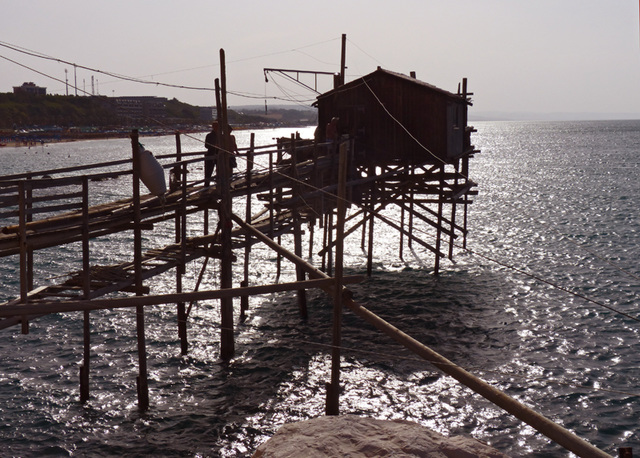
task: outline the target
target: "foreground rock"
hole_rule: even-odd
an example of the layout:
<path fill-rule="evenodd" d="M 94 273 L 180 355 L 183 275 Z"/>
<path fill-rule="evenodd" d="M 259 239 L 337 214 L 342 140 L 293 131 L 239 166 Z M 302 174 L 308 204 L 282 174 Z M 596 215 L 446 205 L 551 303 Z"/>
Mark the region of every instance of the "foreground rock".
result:
<path fill-rule="evenodd" d="M 474 439 L 460 436 L 445 437 L 416 423 L 402 420 L 387 421 L 349 415 L 343 416 L 327 416 L 282 426 L 275 435 L 256 450 L 253 458 L 318 457 L 426 457 L 469 458 L 478 457 L 503 458 L 507 456 L 489 446 Z"/>

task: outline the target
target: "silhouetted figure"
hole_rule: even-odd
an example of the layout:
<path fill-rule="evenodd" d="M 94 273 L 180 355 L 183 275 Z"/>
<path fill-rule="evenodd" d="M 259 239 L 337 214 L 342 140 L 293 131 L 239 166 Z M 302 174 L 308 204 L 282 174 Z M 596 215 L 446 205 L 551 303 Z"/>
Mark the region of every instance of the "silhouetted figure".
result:
<path fill-rule="evenodd" d="M 218 152 L 218 122 L 214 121 L 212 124 L 212 130 L 205 138 L 205 146 L 207 150 L 205 154 L 205 172 L 204 176 L 205 182 L 205 186 L 209 186 L 216 165 Z"/>
<path fill-rule="evenodd" d="M 333 117 L 326 127 L 326 142 L 336 143 L 338 139 L 339 132 L 338 131 L 338 125 L 339 117 Z"/>
<path fill-rule="evenodd" d="M 237 161 L 236 156 L 238 153 L 238 149 L 236 140 L 235 136 L 231 134 L 232 130 L 233 130 L 231 126 L 227 126 L 230 134 L 230 153 L 231 153 L 230 157 L 229 162 L 231 169 L 230 174 L 233 170 L 233 169 L 237 167 Z"/>
<path fill-rule="evenodd" d="M 325 139 L 329 144 L 327 150 L 329 154 L 334 154 L 336 151 L 339 138 L 339 130 L 338 126 L 339 118 L 334 116 L 326 126 L 325 135 Z"/>

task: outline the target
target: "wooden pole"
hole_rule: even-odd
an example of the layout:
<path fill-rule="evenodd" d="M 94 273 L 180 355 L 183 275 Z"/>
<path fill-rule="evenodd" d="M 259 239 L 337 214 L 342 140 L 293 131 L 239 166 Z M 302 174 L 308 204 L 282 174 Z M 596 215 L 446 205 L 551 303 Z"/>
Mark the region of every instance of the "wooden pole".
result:
<path fill-rule="evenodd" d="M 327 230 L 328 237 L 327 238 L 327 245 L 330 246 L 333 244 L 333 227 L 334 229 L 333 223 L 334 209 L 333 206 L 330 210 L 328 215 Z M 326 271 L 329 276 L 332 276 L 333 270 L 333 249 L 329 249 L 327 252 L 327 267 Z"/>
<path fill-rule="evenodd" d="M 294 133 L 291 136 L 291 175 L 293 179 L 292 188 L 293 196 L 300 196 L 300 187 L 298 181 L 297 164 L 296 139 Z M 294 250 L 296 255 L 302 257 L 302 233 L 299 210 L 295 206 L 292 211 L 294 223 Z M 306 292 L 303 288 L 297 292 L 299 312 L 302 320 L 308 320 Z M 296 277 L 297 281 L 301 281 L 305 280 L 305 274 L 304 269 L 300 266 L 296 265 Z"/>
<path fill-rule="evenodd" d="M 376 183 L 374 180 L 371 184 L 370 193 L 370 209 L 369 226 L 368 237 L 367 260 L 367 276 L 371 277 L 372 273 L 373 254 L 374 230 L 374 222 L 375 216 L 373 212 L 374 207 L 376 198 Z M 371 166 L 369 170 L 369 176 L 375 176 L 375 166 Z"/>
<path fill-rule="evenodd" d="M 463 249 L 466 249 L 467 241 L 467 234 L 468 212 L 468 200 L 465 195 L 463 210 Z M 468 177 L 469 169 L 468 165 L 469 163 L 469 159 L 468 154 L 462 158 L 462 174 L 465 178 L 465 185 L 468 181 Z"/>
<path fill-rule="evenodd" d="M 435 254 L 434 271 L 434 275 L 439 275 L 440 257 L 440 252 L 442 229 L 443 219 L 442 212 L 443 214 L 444 185 L 444 181 L 445 167 L 443 164 L 440 168 L 440 175 L 438 195 L 438 211 L 437 222 Z"/>
<path fill-rule="evenodd" d="M 456 207 L 456 200 L 455 197 L 451 203 L 451 210 L 450 231 L 451 231 L 449 239 L 449 248 L 448 257 L 451 261 L 453 258 L 453 253 L 455 234 L 455 229 Z M 456 161 L 455 168 L 454 189 L 457 189 L 458 182 L 459 162 Z"/>
<path fill-rule="evenodd" d="M 27 253 L 26 257 L 27 265 L 27 290 L 30 291 L 34 289 L 34 252 L 33 248 L 27 245 Z M 31 212 L 33 205 L 33 190 L 32 186 L 28 186 L 26 190 L 26 206 L 27 210 L 26 220 L 26 224 L 29 224 L 33 219 L 32 212 Z M 33 178 L 31 176 L 27 177 L 27 183 Z"/>
<path fill-rule="evenodd" d="M 176 268 L 176 293 L 182 293 L 183 289 L 182 281 L 185 270 L 185 253 L 184 246 L 186 235 L 186 221 L 183 221 L 183 217 L 186 218 L 186 212 L 185 208 L 186 202 L 186 173 L 182 173 L 187 164 L 183 164 L 178 171 L 176 170 L 175 176 L 179 181 L 182 194 L 182 205 L 176 207 L 175 214 L 175 242 L 182 244 L 180 252 L 180 261 Z M 180 340 L 181 354 L 185 356 L 188 352 L 188 341 L 187 326 L 186 305 L 184 301 L 177 303 L 177 314 L 178 336 Z M 176 132 L 175 136 L 176 140 L 176 161 L 181 163 L 182 159 L 181 142 L 180 133 Z"/>
<path fill-rule="evenodd" d="M 328 214 L 321 214 L 321 220 L 324 220 L 323 229 L 323 237 L 322 246 L 327 248 L 328 236 Z M 326 262 L 327 256 L 327 251 L 323 248 L 321 264 L 321 270 L 327 273 L 327 266 Z"/>
<path fill-rule="evenodd" d="M 274 189 L 274 155 L 273 150 L 269 150 L 269 204 L 269 222 L 270 220 L 269 234 L 272 239 L 274 235 L 274 206 L 275 202 Z"/>
<path fill-rule="evenodd" d="M 341 86 L 345 84 L 345 80 L 346 60 L 346 34 L 342 34 L 341 58 L 340 83 Z"/>
<path fill-rule="evenodd" d="M 84 298 L 87 299 L 90 294 L 90 256 L 89 233 L 89 200 L 88 177 L 83 175 L 82 180 L 82 240 L 83 262 L 83 288 Z"/>
<path fill-rule="evenodd" d="M 340 146 L 337 207 L 336 236 L 337 243 L 336 248 L 335 277 L 335 283 L 333 299 L 333 324 L 331 381 L 327 386 L 326 411 L 326 415 L 339 415 L 339 409 L 340 374 L 342 306 L 343 276 L 344 232 L 346 205 L 345 206 L 346 192 L 347 170 L 347 142 L 342 142 Z M 298 268 L 304 269 L 303 265 L 298 265 Z"/>
<path fill-rule="evenodd" d="M 88 176 L 83 176 L 82 185 L 82 236 L 83 258 L 83 283 L 84 299 L 89 299 L 90 295 L 90 264 L 89 241 L 89 223 L 88 180 Z M 90 313 L 88 310 L 83 312 L 83 363 L 80 369 L 80 402 L 83 403 L 89 399 L 89 379 L 90 357 Z"/>
<path fill-rule="evenodd" d="M 316 217 L 320 208 L 320 199 L 315 198 L 310 202 L 311 210 L 315 213 L 308 225 L 309 231 L 309 241 L 308 256 L 311 261 L 313 257 Z M 313 150 L 313 166 L 311 176 L 311 182 L 313 187 L 317 189 L 321 189 L 320 176 L 318 164 L 319 151 L 318 144 L 318 139 L 314 137 Z M 320 225 L 322 225 L 321 217 L 322 213 L 321 210 L 319 214 Z"/>
<path fill-rule="evenodd" d="M 463 226 L 464 230 L 463 235 L 463 249 L 466 249 L 467 235 L 467 224 L 468 200 L 465 194 L 463 215 Z M 469 162 L 469 158 L 468 154 L 462 157 L 462 174 L 465 180 L 465 185 L 469 180 L 469 167 L 468 169 Z M 466 101 L 468 95 L 467 86 L 467 78 L 463 78 L 462 83 L 462 95 Z M 466 128 L 468 120 L 468 114 L 466 105 L 465 104 L 463 125 Z"/>
<path fill-rule="evenodd" d="M 151 295 L 105 299 L 54 301 L 26 304 L 8 305 L 0 307 L 0 316 L 6 319 L 24 314 L 31 315 L 43 315 L 78 311 L 129 308 L 168 304 L 172 304 L 179 301 L 197 301 L 236 297 L 276 293 L 301 289 L 323 288 L 334 284 L 334 279 L 327 277 L 316 277 L 312 280 L 306 280 L 302 282 L 294 282 L 253 286 L 220 290 L 210 290 L 158 295 Z M 365 276 L 343 276 L 343 284 L 351 284 L 364 282 Z"/>
<path fill-rule="evenodd" d="M 278 139 L 277 145 L 276 164 L 276 170 L 278 170 L 283 160 L 283 143 L 281 139 Z M 282 257 L 277 253 L 276 266 L 276 281 L 278 281 L 281 275 L 282 269 Z M 275 191 L 275 197 L 278 204 L 282 202 L 282 194 L 283 188 L 279 186 Z M 277 238 L 279 245 L 281 242 L 281 235 L 278 235 Z"/>
<path fill-rule="evenodd" d="M 367 223 L 369 220 L 369 213 L 367 209 L 369 205 L 365 205 L 363 213 L 362 233 L 361 236 L 361 250 L 364 251 L 365 249 L 366 238 L 367 230 Z"/>
<path fill-rule="evenodd" d="M 251 133 L 250 138 L 250 146 L 247 152 L 246 181 L 247 191 L 245 213 L 245 220 L 247 223 L 251 223 L 252 213 L 252 203 L 251 205 L 252 193 L 251 189 L 252 183 L 252 173 L 254 156 L 255 142 L 255 133 Z M 244 262 L 243 266 L 244 270 L 244 278 L 241 284 L 242 288 L 249 286 L 249 267 L 251 248 L 251 234 L 247 232 L 245 234 L 245 245 Z M 243 322 L 246 320 L 246 312 L 249 308 L 249 296 L 247 295 L 241 297 L 241 308 L 240 321 Z"/>
<path fill-rule="evenodd" d="M 410 165 L 411 186 L 410 195 L 410 199 L 409 224 L 408 248 L 410 249 L 412 248 L 413 234 L 413 219 L 414 207 L 415 185 L 415 165 Z"/>
<path fill-rule="evenodd" d="M 220 265 L 220 288 L 232 288 L 232 257 L 231 236 L 232 222 L 231 217 L 230 170 L 229 153 L 231 149 L 231 145 L 227 111 L 226 74 L 225 52 L 220 48 L 221 79 L 220 77 L 221 116 L 219 128 L 222 140 L 222 147 L 218 155 L 218 188 L 221 195 L 221 203 L 219 207 L 220 229 L 220 236 L 222 253 Z M 221 312 L 221 358 L 225 361 L 230 361 L 235 353 L 233 311 L 233 298 L 222 298 L 220 302 Z"/>
<path fill-rule="evenodd" d="M 133 156 L 133 195 L 134 223 L 133 227 L 134 233 L 134 274 L 136 295 L 140 297 L 143 293 L 142 272 L 142 250 L 140 196 L 140 161 L 138 137 L 138 131 L 133 129 L 131 137 Z M 144 321 L 144 306 L 136 306 L 136 322 L 138 347 L 139 367 L 139 373 L 137 380 L 138 406 L 140 410 L 147 410 L 149 406 L 148 379 L 147 378 L 147 362 Z"/>
<path fill-rule="evenodd" d="M 312 221 L 310 221 L 308 225 L 309 233 L 309 247 L 308 254 L 309 260 L 313 258 L 314 239 L 315 225 L 315 216 Z"/>
<path fill-rule="evenodd" d="M 403 205 L 401 208 L 401 217 L 400 226 L 402 230 L 400 231 L 399 254 L 399 259 L 403 260 L 404 231 L 405 223 L 405 206 Z M 401 182 L 401 188 L 402 192 L 401 197 L 402 202 L 405 204 L 407 197 L 405 188 L 403 189 L 407 181 L 406 168 L 409 166 L 406 163 L 405 168 L 405 173 Z"/>
<path fill-rule="evenodd" d="M 19 209 L 19 226 L 20 230 L 19 237 L 20 284 L 20 303 L 24 304 L 28 303 L 28 253 L 26 229 L 27 218 L 26 185 L 25 181 L 20 181 L 18 189 L 19 191 L 18 199 Z M 22 334 L 29 334 L 29 324 L 26 316 L 22 316 L 21 325 L 21 330 Z"/>
<path fill-rule="evenodd" d="M 26 196 L 26 184 L 24 181 L 20 181 L 18 186 L 19 190 L 18 196 L 19 212 L 19 217 L 20 257 L 19 261 L 20 267 L 20 303 L 27 303 L 28 299 L 27 259 L 27 251 L 26 228 L 27 219 Z"/>

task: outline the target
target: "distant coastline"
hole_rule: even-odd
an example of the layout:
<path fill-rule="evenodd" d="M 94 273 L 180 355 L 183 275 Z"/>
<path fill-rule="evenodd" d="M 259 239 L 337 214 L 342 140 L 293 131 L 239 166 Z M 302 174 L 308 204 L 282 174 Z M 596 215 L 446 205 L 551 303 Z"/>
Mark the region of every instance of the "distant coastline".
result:
<path fill-rule="evenodd" d="M 38 146 L 43 144 L 91 140 L 121 138 L 128 138 L 131 133 L 131 129 L 103 131 L 79 132 L 65 132 L 37 129 L 29 132 L 7 133 L 8 132 L 0 133 L 0 147 L 25 147 Z M 189 133 L 198 133 L 206 131 L 202 128 L 194 129 L 178 129 L 144 130 L 138 134 L 143 137 L 169 135 L 173 134 L 177 131 Z"/>
<path fill-rule="evenodd" d="M 129 138 L 131 134 L 132 129 L 123 128 L 119 130 L 99 130 L 87 132 L 62 132 L 55 130 L 49 130 L 35 129 L 29 132 L 4 132 L 0 131 L 0 148 L 25 147 L 34 147 L 50 143 L 56 143 L 95 140 L 125 138 Z M 177 132 L 192 134 L 200 134 L 208 132 L 210 129 L 203 126 L 195 126 L 187 127 L 181 126 L 174 129 L 167 128 L 157 129 L 145 129 L 139 130 L 139 137 L 147 137 L 173 135 Z M 292 123 L 288 125 L 260 124 L 237 125 L 233 125 L 234 131 L 248 129 L 254 130 L 267 129 L 281 127 L 290 127 L 294 128 L 312 126 L 316 125 L 313 123 Z"/>
<path fill-rule="evenodd" d="M 46 143 L 83 140 L 128 137 L 132 129 L 137 128 L 141 136 L 170 135 L 176 132 L 199 132 L 208 131 L 215 116 L 215 108 L 194 106 L 179 101 L 153 97 L 124 98 L 130 105 L 122 104 L 123 98 L 62 96 L 0 93 L 0 146 L 30 146 Z M 228 122 L 235 128 L 250 128 L 254 129 L 316 125 L 317 113 L 313 107 L 281 106 L 264 106 L 242 107 L 228 110 Z"/>
<path fill-rule="evenodd" d="M 485 111 L 476 111 L 472 108 L 469 112 L 469 121 L 473 122 L 484 121 L 594 121 L 617 120 L 640 120 L 640 113 L 606 112 L 519 112 Z"/>

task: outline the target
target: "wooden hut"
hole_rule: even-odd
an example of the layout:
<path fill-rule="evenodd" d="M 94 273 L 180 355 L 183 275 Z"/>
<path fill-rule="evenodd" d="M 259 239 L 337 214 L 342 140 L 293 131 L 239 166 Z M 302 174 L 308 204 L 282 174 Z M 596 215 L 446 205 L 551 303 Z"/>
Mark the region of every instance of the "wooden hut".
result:
<path fill-rule="evenodd" d="M 325 126 L 335 117 L 339 118 L 338 125 L 339 134 L 348 134 L 355 139 L 356 155 L 367 163 L 387 164 L 401 162 L 422 163 L 426 162 L 441 163 L 451 163 L 470 151 L 471 147 L 467 125 L 467 108 L 471 103 L 466 92 L 466 83 L 463 83 L 463 90 L 457 94 L 446 91 L 412 77 L 379 68 L 375 71 L 319 96 L 317 102 L 319 121 L 319 140 L 326 140 Z"/>

